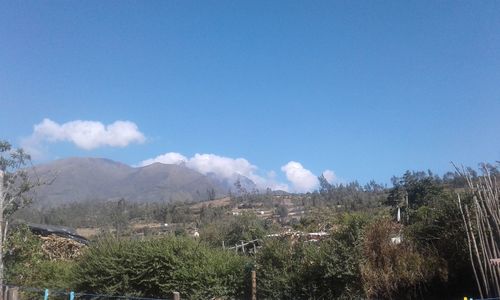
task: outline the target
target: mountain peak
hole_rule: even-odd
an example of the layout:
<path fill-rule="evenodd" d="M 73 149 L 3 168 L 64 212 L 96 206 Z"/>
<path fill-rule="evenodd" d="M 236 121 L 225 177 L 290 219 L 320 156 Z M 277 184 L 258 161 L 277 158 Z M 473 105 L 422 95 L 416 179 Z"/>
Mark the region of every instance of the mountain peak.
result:
<path fill-rule="evenodd" d="M 145 202 L 186 201 L 199 201 L 208 199 L 207 191 L 214 190 L 217 196 L 223 196 L 227 191 L 227 186 L 222 182 L 181 165 L 175 165 L 156 163 L 142 167 L 132 167 L 125 164 L 104 158 L 80 157 L 72 157 L 53 161 L 36 167 L 37 172 L 42 178 L 56 173 L 54 182 L 50 185 L 39 187 L 36 192 L 37 198 L 36 202 L 40 205 L 57 205 L 72 202 L 115 199 L 119 197 L 130 201 Z"/>

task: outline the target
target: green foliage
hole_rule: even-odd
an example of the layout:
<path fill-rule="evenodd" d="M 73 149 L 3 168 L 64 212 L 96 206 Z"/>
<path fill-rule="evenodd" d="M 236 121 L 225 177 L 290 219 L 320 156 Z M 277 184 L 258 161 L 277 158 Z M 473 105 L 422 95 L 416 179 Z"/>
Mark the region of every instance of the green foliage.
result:
<path fill-rule="evenodd" d="M 211 224 L 208 224 L 200 229 L 200 237 L 205 241 L 215 246 L 221 246 L 223 240 L 227 246 L 232 246 L 241 242 L 239 241 L 246 241 L 263 238 L 267 233 L 266 223 L 255 215 L 248 213 L 236 216 L 229 216 Z"/>
<path fill-rule="evenodd" d="M 329 299 L 338 298 L 351 299 L 362 295 L 360 268 L 360 246 L 363 228 L 369 220 L 361 215 L 346 215 L 338 219 L 335 229 L 329 239 L 317 243 L 299 241 L 295 242 L 288 240 L 267 240 L 256 258 L 259 286 L 258 290 L 260 299 Z"/>
<path fill-rule="evenodd" d="M 289 212 L 287 207 L 284 205 L 279 205 L 276 209 L 277 214 L 282 218 L 283 218 L 287 217 Z"/>
<path fill-rule="evenodd" d="M 342 212 L 366 210 L 380 207 L 380 205 L 386 197 L 386 190 L 385 186 L 376 183 L 372 181 L 364 186 L 362 186 L 356 181 L 345 184 L 334 185 L 328 182 L 325 177 L 322 175 L 317 178 L 320 184 L 319 191 L 310 194 L 306 202 L 304 200 L 306 206 L 319 207 L 330 207 Z"/>
<path fill-rule="evenodd" d="M 0 213 L 2 218 L 8 218 L 19 209 L 28 205 L 32 202 L 32 199 L 28 192 L 41 183 L 33 181 L 26 167 L 31 164 L 31 157 L 22 149 L 13 149 L 10 143 L 0 140 L 0 186 L 0 200 L 2 205 Z M 0 243 L 4 242 L 3 232 L 4 234 L 4 225 L 3 220 L 0 223 Z M 2 277 L 0 273 L 0 282 Z"/>
<path fill-rule="evenodd" d="M 190 203 L 141 203 L 129 202 L 123 199 L 116 201 L 106 201 L 96 200 L 85 202 L 73 202 L 54 207 L 47 208 L 29 207 L 21 210 L 16 213 L 15 218 L 30 222 L 66 226 L 75 228 L 82 227 L 92 227 L 111 228 L 117 231 L 126 232 L 128 223 L 132 221 L 138 221 L 164 223 L 187 223 L 196 221 L 196 215 L 189 208 Z"/>
<path fill-rule="evenodd" d="M 474 292 L 471 266 L 469 260 L 465 229 L 462 221 L 457 203 L 449 193 L 443 192 L 439 200 L 427 206 L 422 206 L 415 210 L 411 220 L 411 224 L 407 226 L 404 231 L 407 238 L 413 241 L 418 250 L 422 252 L 431 251 L 442 260 L 448 276 L 441 281 L 437 280 L 427 284 L 427 288 L 434 294 L 449 293 L 443 296 L 452 297 Z M 442 288 L 446 285 L 446 289 Z"/>
<path fill-rule="evenodd" d="M 403 213 L 402 220 L 405 225 L 404 234 L 406 240 L 412 243 L 412 248 L 420 254 L 431 253 L 440 259 L 439 267 L 444 269 L 440 272 L 448 276 L 437 277 L 433 280 L 425 283 L 426 290 L 433 294 L 441 294 L 445 297 L 455 297 L 474 290 L 472 286 L 473 279 L 467 251 L 466 234 L 455 197 L 455 188 L 459 186 L 463 179 L 455 175 L 447 174 L 441 179 L 430 172 L 407 172 L 401 177 L 392 179 L 394 186 L 388 195 L 387 204 L 391 205 L 393 216 L 399 206 Z"/>
<path fill-rule="evenodd" d="M 202 226 L 220 220 L 225 217 L 226 214 L 228 209 L 227 207 L 213 207 L 205 205 L 203 205 L 200 210 L 199 217 L 199 225 Z"/>
<path fill-rule="evenodd" d="M 441 179 L 429 172 L 406 172 L 401 178 L 394 178 L 394 187 L 390 190 L 373 182 L 363 187 L 355 182 L 344 185 L 332 185 L 320 178 L 321 189 L 317 192 L 300 195 L 273 196 L 271 192 L 264 194 L 243 193 L 232 200 L 232 205 L 273 208 L 283 217 L 287 213 L 283 198 L 304 209 L 306 213 L 293 228 L 306 232 L 327 231 L 330 238 L 317 242 L 266 239 L 266 234 L 281 231 L 279 225 L 268 222 L 251 213 L 235 216 L 228 214 L 228 207 L 199 206 L 192 208 L 188 203 L 154 204 L 95 202 L 88 204 L 73 204 L 39 213 L 44 222 L 77 226 L 85 224 L 114 227 L 119 231 L 126 231 L 127 222 L 135 220 L 169 223 L 176 222 L 178 226 L 171 226 L 172 237 L 139 241 L 111 238 L 98 240 L 72 268 L 72 262 L 50 262 L 45 259 L 39 249 L 39 240 L 25 237 L 27 233 L 12 236 L 12 247 L 8 261 L 9 280 L 20 285 L 67 288 L 96 293 L 168 298 L 174 290 L 191 299 L 204 299 L 212 297 L 242 298 L 249 289 L 248 272 L 254 267 L 257 271 L 258 291 L 260 299 L 287 299 L 384 298 L 403 299 L 433 296 L 449 298 L 470 294 L 474 290 L 463 225 L 454 198 L 455 189 L 461 184 L 461 179 L 449 174 Z M 264 245 L 252 259 L 220 250 L 224 240 L 226 247 L 253 239 L 264 239 Z M 393 218 L 398 207 L 402 209 L 405 219 L 404 226 L 387 220 L 389 215 Z M 189 227 L 197 227 L 200 233 L 200 242 L 185 237 Z M 402 244 L 392 244 L 390 238 L 399 235 L 404 239 Z"/>
<path fill-rule="evenodd" d="M 427 172 L 412 172 L 408 171 L 401 177 L 393 177 L 392 180 L 394 186 L 390 191 L 385 203 L 393 208 L 394 212 L 395 212 L 399 206 L 409 218 L 411 223 L 412 216 L 419 207 L 424 206 L 432 205 L 440 200 L 445 192 L 440 178 L 429 171 Z"/>
<path fill-rule="evenodd" d="M 31 233 L 27 227 L 23 226 L 19 226 L 8 235 L 7 246 L 8 251 L 5 255 L 6 271 L 6 279 L 9 284 L 16 285 L 42 288 L 61 289 L 71 287 L 74 280 L 72 270 L 73 262 L 65 261 L 52 261 L 46 258 L 42 251 L 42 241 Z"/>
<path fill-rule="evenodd" d="M 285 241 L 271 240 L 265 242 L 264 246 L 258 254 L 256 264 L 257 264 L 258 284 L 258 298 L 267 299 L 292 299 L 297 281 L 296 276 L 298 267 L 295 263 L 298 258 L 293 256 L 296 252 L 292 244 Z"/>
<path fill-rule="evenodd" d="M 135 241 L 119 239 L 104 239 L 91 246 L 79 262 L 76 268 L 78 290 L 96 293 L 150 297 L 169 297 L 174 290 L 191 299 L 207 299 L 213 297 L 240 297 L 243 293 L 246 258 L 230 252 L 210 248 L 190 238 L 168 237 L 141 241 Z"/>
<path fill-rule="evenodd" d="M 242 240 L 246 241 L 261 238 L 266 234 L 265 226 L 263 221 L 252 214 L 243 214 L 243 215 L 235 217 L 229 225 L 229 229 L 224 239 L 229 245 L 237 243 Z"/>

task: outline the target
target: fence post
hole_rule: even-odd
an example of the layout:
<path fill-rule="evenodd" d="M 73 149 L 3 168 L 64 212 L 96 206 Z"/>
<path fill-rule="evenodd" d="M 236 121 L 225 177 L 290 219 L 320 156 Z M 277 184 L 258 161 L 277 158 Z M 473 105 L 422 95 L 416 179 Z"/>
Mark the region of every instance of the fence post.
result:
<path fill-rule="evenodd" d="M 18 287 L 12 287 L 8 289 L 7 295 L 7 299 L 10 300 L 19 300 L 19 291 Z"/>
<path fill-rule="evenodd" d="M 251 298 L 252 300 L 256 300 L 257 299 L 256 292 L 257 292 L 256 287 L 256 271 L 254 270 L 252 271 L 251 272 L 251 284 L 252 288 L 251 293 Z"/>
<path fill-rule="evenodd" d="M 178 292 L 173 292 L 173 298 L 171 299 L 176 300 L 180 300 L 180 293 Z"/>

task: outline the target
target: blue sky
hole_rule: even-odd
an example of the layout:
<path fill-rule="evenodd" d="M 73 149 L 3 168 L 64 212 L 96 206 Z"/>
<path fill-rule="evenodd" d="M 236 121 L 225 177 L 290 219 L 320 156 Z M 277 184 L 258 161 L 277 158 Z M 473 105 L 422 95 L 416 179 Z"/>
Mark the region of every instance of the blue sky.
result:
<path fill-rule="evenodd" d="M 0 137 L 37 152 L 37 162 L 71 156 L 89 156 L 106 157 L 133 165 L 169 152 L 178 153 L 197 170 L 244 170 L 266 181 L 287 184 L 290 189 L 305 190 L 309 187 L 299 185 L 326 170 L 334 172 L 338 180 L 385 181 L 407 170 L 433 170 L 439 173 L 450 170 L 450 161 L 472 166 L 482 161 L 500 160 L 500 1 L 95 1 L 0 1 Z M 85 121 L 100 122 L 104 126 L 123 121 L 114 127 L 101 129 Z M 80 136 L 89 126 L 97 130 L 96 136 Z M 243 158 L 248 164 L 232 159 Z"/>

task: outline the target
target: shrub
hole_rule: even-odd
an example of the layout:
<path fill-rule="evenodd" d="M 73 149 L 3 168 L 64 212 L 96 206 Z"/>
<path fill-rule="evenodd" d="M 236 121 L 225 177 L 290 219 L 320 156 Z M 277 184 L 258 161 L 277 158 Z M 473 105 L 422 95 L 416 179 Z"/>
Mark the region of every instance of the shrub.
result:
<path fill-rule="evenodd" d="M 259 299 L 334 299 L 338 298 L 351 299 L 362 296 L 362 292 L 360 268 L 360 246 L 363 229 L 368 219 L 360 215 L 344 215 L 339 218 L 332 234 L 327 240 L 313 243 L 301 241 L 279 240 L 268 240 L 257 256 L 258 288 Z"/>
<path fill-rule="evenodd" d="M 73 262 L 69 261 L 52 261 L 47 258 L 42 251 L 42 242 L 37 236 L 33 235 L 26 226 L 20 226 L 12 230 L 9 235 L 6 246 L 8 250 L 5 255 L 6 273 L 7 284 L 39 288 L 64 289 L 71 287 L 74 279 L 72 271 L 73 266 Z"/>
<path fill-rule="evenodd" d="M 363 246 L 363 256 L 364 260 L 361 267 L 364 290 L 368 298 L 375 299 L 391 299 L 395 298 L 399 299 L 410 298 L 416 295 L 422 287 L 433 280 L 446 275 L 443 267 L 443 261 L 429 250 L 428 252 L 418 251 L 412 240 L 403 240 L 401 244 L 391 243 L 391 236 L 400 232 L 400 226 L 386 219 L 382 219 L 373 223 L 366 228 Z"/>
<path fill-rule="evenodd" d="M 101 240 L 89 248 L 80 260 L 76 268 L 78 280 L 77 285 L 78 290 L 96 293 L 106 294 L 164 298 L 169 296 L 173 291 L 177 291 L 189 299 L 207 299 L 213 297 L 237 297 L 243 294 L 246 258 L 230 252 L 211 248 L 194 240 L 183 237 L 168 237 L 164 238 L 135 241 L 109 238 Z"/>
<path fill-rule="evenodd" d="M 201 228 L 200 235 L 202 240 L 216 247 L 221 247 L 223 240 L 228 248 L 236 244 L 240 244 L 242 240 L 246 241 L 263 238 L 267 232 L 265 221 L 259 218 L 254 214 L 249 213 L 245 213 L 238 216 L 230 216 L 219 220 L 210 224 L 206 224 Z"/>

